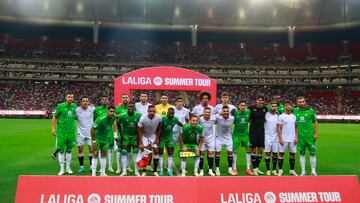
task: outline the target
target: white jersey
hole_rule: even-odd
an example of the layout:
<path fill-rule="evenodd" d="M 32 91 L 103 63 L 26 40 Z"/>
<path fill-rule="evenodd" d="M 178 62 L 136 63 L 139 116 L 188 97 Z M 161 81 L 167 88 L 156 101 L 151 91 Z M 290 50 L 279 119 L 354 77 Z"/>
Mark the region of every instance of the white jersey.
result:
<path fill-rule="evenodd" d="M 148 110 L 148 106 L 152 104 L 148 103 L 147 103 L 143 105 L 141 102 L 137 102 L 136 104 L 135 102 L 135 107 L 136 111 L 142 114 L 142 115 L 147 114 Z"/>
<path fill-rule="evenodd" d="M 265 123 L 265 140 L 273 141 L 277 141 L 278 140 L 277 127 L 278 119 L 278 115 L 277 113 L 273 114 L 269 112 L 268 111 L 265 115 L 266 122 Z"/>
<path fill-rule="evenodd" d="M 215 112 L 216 114 L 220 114 L 222 110 L 223 106 L 223 104 L 217 104 L 215 107 Z M 229 111 L 230 113 L 233 109 L 237 109 L 236 108 L 234 105 L 230 104 L 226 105 L 229 107 Z"/>
<path fill-rule="evenodd" d="M 204 117 L 201 117 L 199 121 L 199 124 L 203 127 L 204 131 L 204 136 L 205 140 L 209 140 L 215 138 L 214 131 L 214 126 L 216 123 L 216 117 L 213 115 L 211 115 L 209 120 L 205 120 Z"/>
<path fill-rule="evenodd" d="M 76 111 L 77 125 L 77 135 L 81 137 L 91 137 L 90 135 L 90 131 L 93 124 L 93 117 L 95 109 L 95 107 L 89 106 L 87 106 L 89 107 L 85 110 L 80 107 L 76 108 L 75 113 Z"/>
<path fill-rule="evenodd" d="M 148 116 L 148 114 L 143 114 L 145 115 L 142 115 L 138 123 L 138 127 L 143 127 L 143 134 L 141 134 L 145 137 L 151 137 L 156 135 L 156 130 L 158 126 L 161 122 L 162 120 L 160 115 L 155 114 L 154 118 L 150 119 Z"/>
<path fill-rule="evenodd" d="M 225 119 L 224 120 L 223 116 L 215 115 L 216 116 L 217 126 L 217 135 L 219 139 L 233 140 L 232 139 L 232 125 L 234 121 L 234 117 L 230 115 L 229 118 Z"/>
<path fill-rule="evenodd" d="M 291 113 L 291 114 L 282 113 L 278 118 L 278 124 L 282 125 L 282 137 L 284 142 L 294 142 L 295 138 L 295 131 L 296 119 L 295 115 Z"/>
<path fill-rule="evenodd" d="M 196 116 L 200 116 L 203 115 L 204 109 L 205 107 L 200 104 L 196 106 L 195 106 L 193 110 L 192 109 L 192 113 L 196 115 Z M 211 113 L 214 114 L 215 114 L 215 110 L 213 106 L 209 105 L 206 107 L 209 107 L 211 109 Z"/>
<path fill-rule="evenodd" d="M 187 108 L 183 107 L 180 110 L 175 107 L 175 112 L 174 116 L 178 118 L 181 123 L 185 125 L 186 124 L 186 120 L 189 120 L 189 112 L 190 112 Z M 175 125 L 173 129 L 173 131 L 175 134 L 179 134 L 181 129 L 182 128 L 178 125 Z"/>

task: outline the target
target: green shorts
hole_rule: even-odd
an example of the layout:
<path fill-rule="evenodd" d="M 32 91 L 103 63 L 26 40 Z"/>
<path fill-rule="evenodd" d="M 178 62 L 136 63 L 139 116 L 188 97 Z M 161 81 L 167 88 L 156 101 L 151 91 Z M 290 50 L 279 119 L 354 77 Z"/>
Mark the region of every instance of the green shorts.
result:
<path fill-rule="evenodd" d="M 165 145 L 167 148 L 174 148 L 174 144 L 172 139 L 168 140 L 161 140 L 160 139 L 159 148 L 164 148 Z"/>
<path fill-rule="evenodd" d="M 190 150 L 195 150 L 193 149 L 198 148 L 198 144 L 184 144 L 187 149 Z"/>
<path fill-rule="evenodd" d="M 233 146 L 234 152 L 238 150 L 240 146 L 245 148 L 249 148 L 250 147 L 249 136 L 247 135 L 235 135 L 232 137 L 233 141 Z"/>
<path fill-rule="evenodd" d="M 76 147 L 76 137 L 74 132 L 63 132 L 61 133 L 57 133 L 56 141 L 56 145 L 57 149 L 60 153 L 64 153 L 65 151 L 67 152 L 71 152 L 72 149 L 75 145 Z"/>
<path fill-rule="evenodd" d="M 105 151 L 109 149 L 109 145 L 108 140 L 104 139 L 96 138 L 97 150 Z"/>
<path fill-rule="evenodd" d="M 125 135 L 124 138 L 125 138 L 123 142 L 121 142 L 123 143 L 119 142 L 119 146 L 128 146 L 130 145 L 136 147 L 138 146 L 138 139 L 137 141 L 138 137 L 136 135 L 132 135 L 132 136 Z"/>
<path fill-rule="evenodd" d="M 114 140 L 114 135 L 113 131 L 110 131 L 107 137 L 108 137 L 108 142 L 107 140 L 109 149 L 113 148 L 114 146 L 115 141 Z"/>
<path fill-rule="evenodd" d="M 299 134 L 298 141 L 298 149 L 300 153 L 300 154 L 304 155 L 306 151 L 306 149 L 308 149 L 310 153 L 310 155 L 315 155 L 315 154 L 317 150 L 317 142 L 313 140 L 313 137 L 305 136 L 300 136 Z"/>

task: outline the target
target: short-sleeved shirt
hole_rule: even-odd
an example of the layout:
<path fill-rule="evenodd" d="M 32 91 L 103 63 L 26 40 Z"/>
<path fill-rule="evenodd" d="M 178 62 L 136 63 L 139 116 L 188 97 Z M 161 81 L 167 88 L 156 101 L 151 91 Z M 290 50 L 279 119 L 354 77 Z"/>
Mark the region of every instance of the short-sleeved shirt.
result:
<path fill-rule="evenodd" d="M 95 131 L 95 135 L 96 139 L 107 139 L 108 135 L 112 130 L 113 125 L 115 120 L 115 116 L 114 116 L 111 118 L 110 119 L 107 115 L 103 115 L 99 117 L 94 121 L 93 127 Z"/>
<path fill-rule="evenodd" d="M 293 110 L 293 114 L 296 116 L 296 120 L 298 127 L 298 136 L 305 137 L 312 137 L 315 133 L 314 122 L 317 121 L 316 113 L 314 109 L 310 108 L 308 109 L 304 109 L 296 108 Z"/>
<path fill-rule="evenodd" d="M 278 115 L 277 113 L 273 114 L 271 112 L 267 112 L 265 115 L 266 122 L 265 123 L 265 139 L 272 140 L 278 140 L 277 127 L 278 119 Z"/>
<path fill-rule="evenodd" d="M 124 136 L 137 136 L 138 131 L 138 123 L 140 119 L 141 115 L 139 112 L 134 112 L 134 114 L 130 115 L 127 113 L 122 114 L 118 117 L 117 121 L 117 125 L 121 127 L 121 129 L 124 134 Z"/>
<path fill-rule="evenodd" d="M 194 127 L 191 126 L 191 124 L 186 124 L 182 129 L 182 135 L 183 143 L 186 144 L 198 144 L 198 141 L 201 136 L 202 136 L 203 132 L 203 128 L 198 124 Z"/>
<path fill-rule="evenodd" d="M 156 135 L 156 131 L 158 126 L 161 122 L 162 120 L 160 116 L 156 114 L 155 114 L 154 118 L 150 119 L 148 116 L 148 114 L 143 114 L 145 115 L 142 115 L 138 123 L 138 127 L 143 127 L 143 134 L 141 134 L 145 137 L 150 137 Z"/>
<path fill-rule="evenodd" d="M 123 114 L 127 113 L 128 109 L 128 106 L 122 105 L 120 105 L 116 107 L 115 109 L 115 113 L 118 117 L 119 116 Z"/>
<path fill-rule="evenodd" d="M 173 136 L 173 130 L 174 126 L 180 124 L 179 119 L 177 117 L 173 117 L 171 120 L 167 115 L 162 117 L 161 128 L 161 136 L 160 136 L 162 140 L 172 140 Z"/>
<path fill-rule="evenodd" d="M 99 106 L 95 108 L 94 115 L 94 120 L 95 120 L 99 117 L 103 115 L 106 115 L 107 114 L 108 106 Z"/>
<path fill-rule="evenodd" d="M 193 110 L 192 111 L 193 114 L 197 116 L 199 116 L 203 115 L 204 111 L 204 107 L 205 108 L 203 105 L 199 104 L 200 105 L 195 106 Z M 215 114 L 215 110 L 213 106 L 209 105 L 206 107 L 209 107 L 211 110 L 211 114 Z"/>
<path fill-rule="evenodd" d="M 220 114 L 224 105 L 222 104 L 217 104 L 215 107 L 215 112 L 216 114 Z M 226 105 L 229 107 L 229 111 L 230 113 L 233 109 L 237 109 L 236 108 L 234 105 L 230 104 Z"/>
<path fill-rule="evenodd" d="M 136 104 L 135 102 L 135 107 L 137 112 L 141 113 L 142 115 L 147 114 L 148 110 L 148 107 L 152 104 L 148 103 L 142 104 L 141 102 L 137 102 Z"/>
<path fill-rule="evenodd" d="M 175 113 L 174 116 L 177 117 L 182 124 L 186 124 L 186 120 L 189 120 L 189 112 L 190 112 L 187 108 L 183 107 L 181 109 L 173 108 L 175 109 Z M 179 133 L 181 129 L 182 128 L 178 125 L 175 125 L 174 129 L 173 130 L 174 133 Z"/>
<path fill-rule="evenodd" d="M 277 106 L 277 110 L 279 115 L 285 112 L 285 106 L 282 104 L 278 104 Z M 266 106 L 268 111 L 270 111 L 270 104 L 269 104 Z"/>
<path fill-rule="evenodd" d="M 234 121 L 235 127 L 234 125 L 233 135 L 239 136 L 248 136 L 249 132 L 248 128 L 249 128 L 250 111 L 249 109 L 245 109 L 245 111 L 243 112 L 236 110 L 231 111 L 231 115 L 233 116 L 235 120 Z"/>
<path fill-rule="evenodd" d="M 211 115 L 208 121 L 204 117 L 204 116 L 200 118 L 199 123 L 203 128 L 204 130 L 204 136 L 205 140 L 210 140 L 215 137 L 214 132 L 214 127 L 216 123 L 216 119 L 215 115 Z"/>
<path fill-rule="evenodd" d="M 226 120 L 223 116 L 217 115 L 215 115 L 217 124 L 217 135 L 222 139 L 232 139 L 232 125 L 234 122 L 234 117 L 230 115 Z"/>
<path fill-rule="evenodd" d="M 174 106 L 170 104 L 162 105 L 164 104 L 159 104 L 155 106 L 156 114 L 161 115 L 159 116 L 163 116 L 166 115 L 169 108 L 174 108 Z"/>
<path fill-rule="evenodd" d="M 80 107 L 76 108 L 77 127 L 77 132 L 78 136 L 85 137 L 90 137 L 90 131 L 93 124 L 93 116 L 95 108 L 96 107 L 88 106 L 87 109 L 84 109 Z"/>
<path fill-rule="evenodd" d="M 73 103 L 69 105 L 65 102 L 64 103 L 58 104 L 55 111 L 54 116 L 58 119 L 57 124 L 57 131 L 58 133 L 62 133 L 66 132 L 68 133 L 75 132 L 75 117 L 76 113 L 75 111 L 77 107 L 77 105 Z"/>
<path fill-rule="evenodd" d="M 253 135 L 264 135 L 265 130 L 264 129 L 265 119 L 265 115 L 267 111 L 266 105 L 265 107 L 260 108 L 255 105 L 254 106 L 250 106 L 248 109 L 250 110 L 250 136 Z"/>
<path fill-rule="evenodd" d="M 295 129 L 296 123 L 296 117 L 295 115 L 291 113 L 291 114 L 282 113 L 278 118 L 278 124 L 281 125 L 282 125 L 282 137 L 284 142 L 294 142 L 295 138 L 296 128 Z"/>

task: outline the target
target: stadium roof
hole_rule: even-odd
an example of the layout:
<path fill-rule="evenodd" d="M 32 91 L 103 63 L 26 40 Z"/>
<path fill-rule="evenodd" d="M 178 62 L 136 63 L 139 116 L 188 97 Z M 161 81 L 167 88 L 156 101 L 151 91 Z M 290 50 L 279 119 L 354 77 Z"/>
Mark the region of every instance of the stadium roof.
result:
<path fill-rule="evenodd" d="M 201 30 L 218 31 L 282 31 L 290 25 L 294 25 L 300 30 L 320 30 L 338 28 L 343 29 L 360 25 L 360 0 L 355 0 L 0 0 L 0 21 L 28 23 L 34 23 L 42 25 L 58 25 L 91 26 L 91 22 L 101 22 L 103 27 L 128 28 L 155 30 L 186 30 L 191 25 L 199 25 Z"/>

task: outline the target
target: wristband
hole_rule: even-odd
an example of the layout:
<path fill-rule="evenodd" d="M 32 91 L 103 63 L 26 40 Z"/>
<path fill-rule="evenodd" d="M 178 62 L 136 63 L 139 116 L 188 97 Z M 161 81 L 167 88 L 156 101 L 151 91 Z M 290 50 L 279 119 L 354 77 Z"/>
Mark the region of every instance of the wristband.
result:
<path fill-rule="evenodd" d="M 114 137 L 116 140 L 117 136 L 117 132 L 114 132 Z"/>
<path fill-rule="evenodd" d="M 96 143 L 96 140 L 93 140 L 92 143 Z"/>

